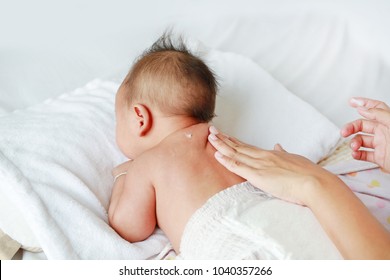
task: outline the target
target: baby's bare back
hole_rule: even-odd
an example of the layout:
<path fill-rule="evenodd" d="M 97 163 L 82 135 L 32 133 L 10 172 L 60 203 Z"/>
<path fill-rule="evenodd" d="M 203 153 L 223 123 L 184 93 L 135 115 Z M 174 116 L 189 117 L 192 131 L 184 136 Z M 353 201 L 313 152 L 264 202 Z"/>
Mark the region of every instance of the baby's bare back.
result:
<path fill-rule="evenodd" d="M 245 180 L 230 172 L 217 162 L 214 157 L 215 149 L 207 142 L 208 132 L 208 124 L 198 124 L 176 132 L 168 137 L 157 147 L 153 151 L 155 155 L 151 164 L 153 167 L 153 184 L 155 189 L 156 199 L 156 209 L 158 224 L 161 229 L 166 233 L 176 251 L 179 252 L 180 240 L 186 224 L 193 213 L 198 209 L 212 196 L 220 191 Z"/>

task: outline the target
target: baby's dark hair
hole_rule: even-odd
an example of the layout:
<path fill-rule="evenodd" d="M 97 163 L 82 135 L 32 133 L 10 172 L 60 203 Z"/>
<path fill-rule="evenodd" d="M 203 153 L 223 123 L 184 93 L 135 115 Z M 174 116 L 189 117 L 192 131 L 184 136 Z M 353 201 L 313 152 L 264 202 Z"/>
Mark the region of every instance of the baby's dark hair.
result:
<path fill-rule="evenodd" d="M 145 51 L 135 63 L 122 84 L 125 90 L 128 104 L 139 102 L 145 105 L 156 106 L 160 111 L 169 115 L 180 115 L 192 117 L 201 122 L 209 122 L 214 118 L 215 103 L 218 84 L 213 73 L 202 59 L 191 53 L 185 44 L 183 38 L 179 37 L 174 40 L 170 32 L 165 32 L 150 48 Z"/>

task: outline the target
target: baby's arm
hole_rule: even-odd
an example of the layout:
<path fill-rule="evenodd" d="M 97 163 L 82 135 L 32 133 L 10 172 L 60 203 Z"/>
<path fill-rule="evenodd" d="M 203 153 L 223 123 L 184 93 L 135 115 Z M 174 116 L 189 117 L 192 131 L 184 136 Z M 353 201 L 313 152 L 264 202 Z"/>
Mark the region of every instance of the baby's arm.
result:
<path fill-rule="evenodd" d="M 134 161 L 128 166 L 127 174 L 119 177 L 116 181 L 114 185 L 109 208 L 109 223 L 123 238 L 131 242 L 136 242 L 144 240 L 152 234 L 156 225 L 155 202 L 155 194 L 154 189 L 147 177 L 140 170 L 138 162 Z"/>

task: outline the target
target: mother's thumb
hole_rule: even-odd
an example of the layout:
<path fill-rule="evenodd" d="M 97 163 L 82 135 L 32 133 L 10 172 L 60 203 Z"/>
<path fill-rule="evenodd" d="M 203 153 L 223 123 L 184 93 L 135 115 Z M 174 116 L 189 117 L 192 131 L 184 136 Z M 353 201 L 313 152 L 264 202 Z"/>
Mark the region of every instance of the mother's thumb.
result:
<path fill-rule="evenodd" d="M 284 150 L 284 148 L 280 145 L 282 144 L 277 143 L 276 145 L 275 143 L 274 149 L 275 151 L 286 152 L 286 150 Z"/>

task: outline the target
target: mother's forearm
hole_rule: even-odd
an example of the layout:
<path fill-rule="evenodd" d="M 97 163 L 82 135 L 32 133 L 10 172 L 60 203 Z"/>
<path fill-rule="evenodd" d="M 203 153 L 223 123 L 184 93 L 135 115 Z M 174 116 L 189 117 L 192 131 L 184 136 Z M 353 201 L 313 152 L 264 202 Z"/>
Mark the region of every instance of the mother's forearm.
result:
<path fill-rule="evenodd" d="M 390 234 L 369 211 L 365 206 L 358 198 L 338 177 L 334 177 L 313 180 L 312 185 L 307 196 L 305 203 L 312 211 L 330 238 L 334 243 L 345 259 L 390 259 Z"/>

